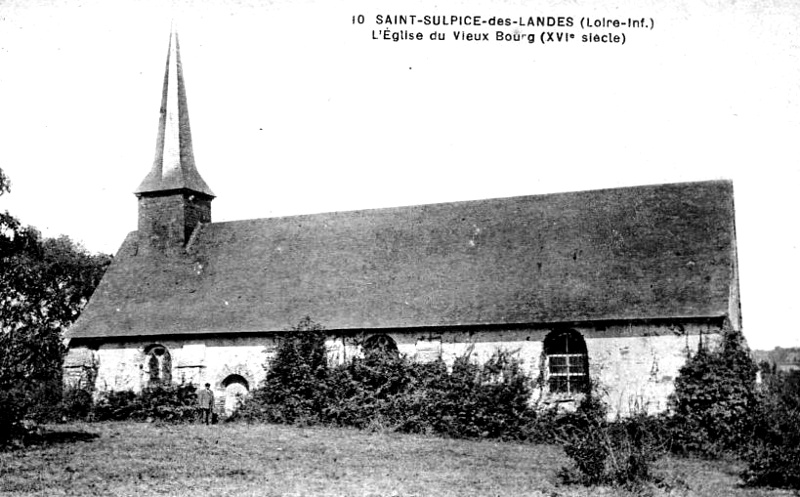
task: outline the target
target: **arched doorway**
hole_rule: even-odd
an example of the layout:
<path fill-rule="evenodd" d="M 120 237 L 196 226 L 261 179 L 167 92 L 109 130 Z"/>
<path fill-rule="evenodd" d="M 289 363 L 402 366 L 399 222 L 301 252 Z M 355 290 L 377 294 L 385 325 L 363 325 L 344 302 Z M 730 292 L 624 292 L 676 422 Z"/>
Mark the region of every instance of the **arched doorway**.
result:
<path fill-rule="evenodd" d="M 224 412 L 225 416 L 230 416 L 241 404 L 249 392 L 249 385 L 246 379 L 240 375 L 236 374 L 228 375 L 222 382 L 222 385 L 224 389 Z"/>

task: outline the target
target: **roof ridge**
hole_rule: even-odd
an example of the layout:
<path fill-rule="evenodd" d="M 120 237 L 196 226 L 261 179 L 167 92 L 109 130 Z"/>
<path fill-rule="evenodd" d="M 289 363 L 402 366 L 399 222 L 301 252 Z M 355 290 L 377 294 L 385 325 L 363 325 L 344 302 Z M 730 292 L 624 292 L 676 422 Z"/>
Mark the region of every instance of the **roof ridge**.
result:
<path fill-rule="evenodd" d="M 600 194 L 608 192 L 618 192 L 656 188 L 696 186 L 718 184 L 732 185 L 734 181 L 727 179 L 719 179 L 715 180 L 705 180 L 684 182 L 658 183 L 638 186 L 634 185 L 629 186 L 559 192 L 554 192 L 524 195 L 516 195 L 505 197 L 493 197 L 415 204 L 374 207 L 292 214 L 254 218 L 238 219 L 223 221 L 215 221 L 207 224 L 215 226 L 226 224 L 254 222 L 269 220 L 275 220 L 322 216 L 327 215 L 349 215 L 361 213 L 442 207 L 484 203 L 485 202 L 512 202 L 516 200 L 535 199 L 544 199 L 569 195 L 590 194 Z"/>

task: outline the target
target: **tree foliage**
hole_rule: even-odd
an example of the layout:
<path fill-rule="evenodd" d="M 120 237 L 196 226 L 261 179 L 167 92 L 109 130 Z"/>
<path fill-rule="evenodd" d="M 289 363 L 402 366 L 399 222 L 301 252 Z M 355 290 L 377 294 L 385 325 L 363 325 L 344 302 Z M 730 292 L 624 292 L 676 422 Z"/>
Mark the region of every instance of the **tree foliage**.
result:
<path fill-rule="evenodd" d="M 466 355 L 457 359 L 450 370 L 441 359 L 423 365 L 396 353 L 369 352 L 346 363 L 334 366 L 329 364 L 323 328 L 306 317 L 283 339 L 274 358 L 267 365 L 267 375 L 264 384 L 256 389 L 236 414 L 239 418 L 280 423 L 325 424 L 418 433 L 437 433 L 459 438 L 489 437 L 494 438 L 519 439 L 527 432 L 525 426 L 534 414 L 530 401 L 532 382 L 511 354 L 499 351 L 483 364 L 477 364 Z"/>
<path fill-rule="evenodd" d="M 110 261 L 110 256 L 91 254 L 65 236 L 45 239 L 34 227 L 25 226 L 9 213 L 5 212 L 0 215 L 0 404 L 5 407 L 0 429 L 19 421 L 34 403 L 41 403 L 46 389 L 54 395 L 61 394 L 60 374 L 64 349 L 62 331 L 75 320 L 91 295 Z M 0 171 L 0 194 L 9 192 L 8 178 Z"/>
<path fill-rule="evenodd" d="M 5 174 L 1 168 L 0 170 L 0 195 L 1 197 L 4 193 L 8 193 L 10 190 L 10 182 L 8 178 Z"/>
<path fill-rule="evenodd" d="M 632 488 L 641 488 L 650 482 L 661 483 L 652 470 L 654 462 L 666 453 L 668 436 L 660 420 L 641 411 L 633 412 L 630 416 L 613 420 L 608 419 L 608 407 L 596 394 L 592 384 L 574 412 L 564 415 L 560 420 L 550 420 L 562 425 L 564 435 L 563 444 L 565 453 L 573 462 L 572 467 L 563 467 L 558 475 L 566 483 L 579 483 L 585 485 L 608 484 Z"/>
<path fill-rule="evenodd" d="M 282 423 L 309 423 L 318 421 L 326 403 L 328 379 L 330 372 L 325 344 L 325 333 L 322 326 L 306 317 L 290 330 L 286 337 L 281 340 L 276 354 L 268 366 L 265 380 L 262 386 L 253 392 L 251 401 L 242 416 Z"/>
<path fill-rule="evenodd" d="M 197 401 L 196 388 L 192 383 L 176 385 L 158 385 L 145 388 L 139 392 L 134 392 L 130 390 L 103 392 L 97 401 L 91 408 L 91 416 L 97 421 L 118 421 L 125 420 L 148 421 L 161 421 L 175 423 L 198 421 L 199 415 Z"/>
<path fill-rule="evenodd" d="M 669 401 L 673 415 L 671 419 L 674 448 L 680 451 L 690 452 L 713 456 L 726 452 L 736 452 L 747 445 L 753 431 L 753 413 L 758 406 L 756 383 L 757 367 L 751 357 L 741 332 L 731 331 L 723 334 L 722 343 L 713 348 L 701 344 L 696 354 L 691 357 L 681 369 L 675 383 L 675 391 Z"/>
<path fill-rule="evenodd" d="M 800 370 L 787 373 L 774 372 L 763 377 L 762 399 L 758 410 L 754 413 L 755 423 L 755 434 L 744 457 L 748 465 L 742 476 L 745 482 L 750 485 L 780 487 L 800 489 Z"/>

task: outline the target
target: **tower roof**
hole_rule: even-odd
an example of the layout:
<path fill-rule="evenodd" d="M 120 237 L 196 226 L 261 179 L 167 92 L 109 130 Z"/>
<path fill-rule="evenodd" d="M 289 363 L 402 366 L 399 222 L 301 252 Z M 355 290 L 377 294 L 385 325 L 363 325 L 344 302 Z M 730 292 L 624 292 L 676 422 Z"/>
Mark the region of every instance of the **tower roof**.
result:
<path fill-rule="evenodd" d="M 155 158 L 151 170 L 136 190 L 136 194 L 150 193 L 184 189 L 214 197 L 213 193 L 197 171 L 194 159 L 186 94 L 180 58 L 177 31 L 171 30 L 163 88 Z"/>

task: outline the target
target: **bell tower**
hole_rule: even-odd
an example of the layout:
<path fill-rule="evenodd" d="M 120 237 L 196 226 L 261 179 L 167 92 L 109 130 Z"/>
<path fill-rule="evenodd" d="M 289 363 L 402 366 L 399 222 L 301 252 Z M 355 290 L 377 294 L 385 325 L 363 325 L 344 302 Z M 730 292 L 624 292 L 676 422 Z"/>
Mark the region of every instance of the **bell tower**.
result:
<path fill-rule="evenodd" d="M 185 86 L 182 71 L 177 32 L 171 30 L 163 87 L 155 158 L 150 172 L 135 191 L 138 201 L 138 240 L 139 250 L 145 253 L 154 252 L 169 254 L 179 253 L 183 251 L 192 234 L 199 224 L 211 222 L 211 202 L 215 196 L 197 171 L 194 160 Z"/>

